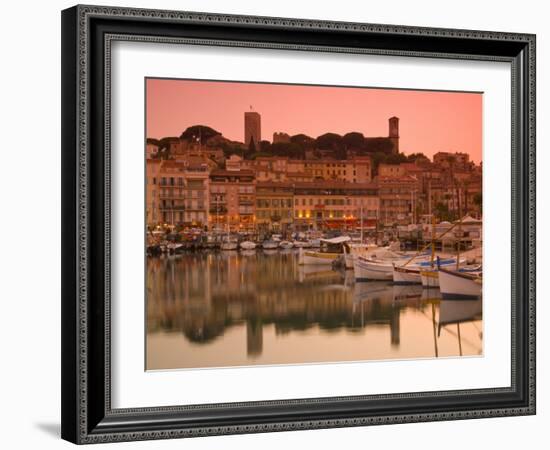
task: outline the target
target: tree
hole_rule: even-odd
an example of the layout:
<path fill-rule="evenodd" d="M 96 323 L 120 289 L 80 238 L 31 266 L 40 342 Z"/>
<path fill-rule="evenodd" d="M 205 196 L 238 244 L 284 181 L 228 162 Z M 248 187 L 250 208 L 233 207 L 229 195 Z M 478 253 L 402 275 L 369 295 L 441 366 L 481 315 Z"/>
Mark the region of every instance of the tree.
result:
<path fill-rule="evenodd" d="M 291 143 L 299 145 L 305 151 L 306 150 L 315 148 L 316 140 L 313 138 L 304 134 L 298 134 L 290 137 L 290 141 Z"/>
<path fill-rule="evenodd" d="M 435 206 L 434 210 L 437 217 L 442 221 L 451 221 L 452 219 L 449 209 L 447 204 L 439 202 Z"/>
<path fill-rule="evenodd" d="M 373 174 L 378 176 L 378 168 L 381 163 L 394 164 L 398 164 L 407 161 L 407 157 L 402 153 L 394 154 L 389 154 L 381 152 L 377 152 L 370 155 L 372 159 L 373 163 Z"/>
<path fill-rule="evenodd" d="M 481 215 L 482 213 L 482 194 L 480 191 L 479 193 L 475 193 L 473 197 L 473 202 L 479 209 Z"/>
<path fill-rule="evenodd" d="M 293 159 L 303 159 L 305 156 L 305 151 L 300 145 L 290 142 L 282 142 L 278 143 L 271 144 L 271 154 L 279 156 L 286 156 Z"/>
<path fill-rule="evenodd" d="M 363 150 L 365 147 L 365 138 L 363 134 L 359 132 L 350 132 L 343 136 L 342 140 L 347 149 L 356 150 Z"/>
<path fill-rule="evenodd" d="M 382 153 L 391 154 L 393 151 L 393 143 L 387 138 L 380 137 L 380 138 L 374 137 L 376 138 L 365 138 L 365 147 L 364 151 L 367 153 Z"/>
<path fill-rule="evenodd" d="M 335 133 L 326 133 L 321 135 L 316 138 L 316 144 L 317 148 L 325 150 L 336 150 L 344 146 L 343 140 L 341 136 Z"/>
<path fill-rule="evenodd" d="M 200 137 L 200 142 L 204 145 L 211 138 L 215 136 L 221 136 L 222 134 L 215 130 L 210 127 L 203 125 L 195 125 L 190 127 L 189 127 L 180 135 L 180 139 L 183 139 L 189 141 L 197 141 Z"/>
<path fill-rule="evenodd" d="M 272 145 L 269 141 L 265 140 L 261 140 L 259 143 L 259 147 L 260 147 L 259 151 L 265 153 L 271 153 L 271 145 Z"/>
<path fill-rule="evenodd" d="M 419 163 L 426 162 L 430 162 L 429 158 L 422 153 L 421 152 L 409 154 L 406 159 L 410 162 L 415 162 Z"/>

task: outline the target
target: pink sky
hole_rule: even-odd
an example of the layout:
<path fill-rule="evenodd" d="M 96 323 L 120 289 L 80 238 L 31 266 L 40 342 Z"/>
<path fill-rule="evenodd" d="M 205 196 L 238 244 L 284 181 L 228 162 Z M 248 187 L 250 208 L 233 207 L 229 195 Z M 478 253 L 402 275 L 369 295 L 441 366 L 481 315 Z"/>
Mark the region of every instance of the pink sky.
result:
<path fill-rule="evenodd" d="M 262 127 L 262 139 L 272 141 L 273 132 L 285 132 L 291 135 L 302 133 L 314 137 L 329 132 L 343 134 L 353 131 L 361 132 L 367 137 L 388 136 L 388 120 L 392 115 L 400 118 L 400 151 L 406 154 L 420 152 L 430 156 L 439 151 L 467 152 L 476 163 L 481 162 L 482 148 L 482 94 L 473 93 L 337 87 L 180 80 L 147 79 L 147 137 L 157 138 L 180 135 L 187 127 L 200 124 L 210 126 L 223 134 L 226 138 L 242 142 L 244 138 L 244 112 L 250 110 L 250 106 L 261 115 Z"/>

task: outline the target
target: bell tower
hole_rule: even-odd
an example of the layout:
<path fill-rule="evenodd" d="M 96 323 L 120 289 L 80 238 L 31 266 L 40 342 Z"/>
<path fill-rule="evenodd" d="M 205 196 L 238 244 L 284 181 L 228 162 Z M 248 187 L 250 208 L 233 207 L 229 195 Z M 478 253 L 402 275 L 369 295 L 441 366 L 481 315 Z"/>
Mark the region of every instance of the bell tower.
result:
<path fill-rule="evenodd" d="M 399 118 L 394 116 L 389 119 L 389 139 L 392 141 L 393 145 L 393 153 L 397 154 L 398 152 L 399 154 Z"/>

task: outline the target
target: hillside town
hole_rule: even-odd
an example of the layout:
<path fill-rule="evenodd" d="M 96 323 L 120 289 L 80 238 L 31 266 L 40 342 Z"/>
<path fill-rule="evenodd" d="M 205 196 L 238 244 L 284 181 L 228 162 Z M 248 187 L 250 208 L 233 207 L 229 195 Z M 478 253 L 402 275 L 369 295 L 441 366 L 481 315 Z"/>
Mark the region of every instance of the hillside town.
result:
<path fill-rule="evenodd" d="M 251 111 L 244 113 L 244 143 L 230 141 L 217 131 L 202 125 L 190 127 L 179 137 L 146 140 L 146 218 L 148 229 L 199 229 L 203 231 L 275 233 L 285 234 L 299 231 L 360 230 L 373 232 L 420 223 L 433 215 L 438 221 L 452 221 L 466 215 L 479 219 L 482 213 L 482 166 L 471 161 L 467 152 L 437 152 L 431 160 L 421 153 L 409 155 L 399 152 L 399 118 L 390 117 L 387 137 L 365 137 L 359 133 L 349 133 L 343 136 L 329 133 L 314 139 L 304 135 L 290 136 L 283 132 L 275 132 L 271 143 L 261 138 L 261 114 Z"/>

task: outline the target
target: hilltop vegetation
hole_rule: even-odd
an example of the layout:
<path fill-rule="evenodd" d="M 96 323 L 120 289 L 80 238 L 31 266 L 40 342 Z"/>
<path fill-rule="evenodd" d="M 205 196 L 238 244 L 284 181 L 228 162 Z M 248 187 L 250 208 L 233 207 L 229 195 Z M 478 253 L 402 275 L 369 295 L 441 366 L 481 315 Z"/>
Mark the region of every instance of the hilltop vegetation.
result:
<path fill-rule="evenodd" d="M 169 157 L 170 142 L 178 139 L 198 143 L 207 147 L 214 147 L 222 149 L 226 157 L 236 154 L 246 159 L 254 159 L 260 156 L 278 156 L 299 159 L 328 157 L 339 160 L 354 156 L 368 156 L 372 157 L 375 174 L 379 163 L 397 163 L 414 161 L 418 159 L 428 160 L 422 153 L 412 154 L 407 156 L 402 153 L 392 153 L 393 145 L 389 139 L 383 137 L 377 138 L 365 137 L 361 132 L 351 132 L 341 135 L 330 132 L 325 133 L 315 138 L 304 134 L 297 134 L 290 137 L 290 142 L 282 142 L 272 143 L 263 139 L 259 144 L 260 148 L 256 148 L 252 142 L 248 145 L 225 138 L 222 133 L 210 127 L 203 125 L 194 125 L 184 130 L 179 137 L 165 137 L 161 139 L 148 138 L 147 142 L 159 146 L 159 157 Z"/>

